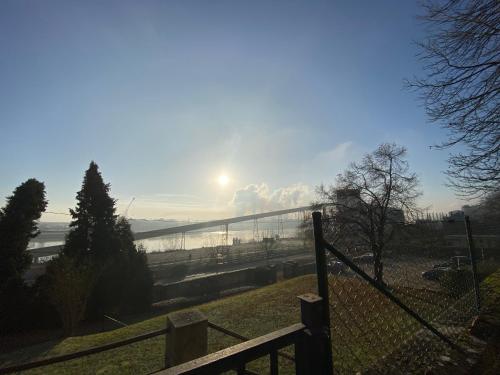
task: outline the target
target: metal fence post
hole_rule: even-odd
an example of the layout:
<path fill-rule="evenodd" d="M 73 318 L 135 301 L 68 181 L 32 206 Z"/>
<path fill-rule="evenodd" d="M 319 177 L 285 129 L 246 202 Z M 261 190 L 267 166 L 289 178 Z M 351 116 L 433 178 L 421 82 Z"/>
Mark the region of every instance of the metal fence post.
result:
<path fill-rule="evenodd" d="M 322 311 L 322 298 L 314 294 L 310 293 L 298 296 L 301 307 L 301 321 L 306 327 L 303 335 L 299 341 L 295 346 L 296 350 L 295 354 L 296 372 L 297 375 L 307 375 L 311 374 L 320 375 L 328 375 L 332 374 L 331 368 L 328 366 L 330 342 L 324 331 Z"/>
<path fill-rule="evenodd" d="M 474 289 L 475 295 L 475 299 L 477 312 L 479 312 L 481 307 L 481 302 L 479 284 L 477 269 L 475 248 L 474 243 L 472 235 L 469 216 L 465 216 L 465 226 L 468 244 L 469 254 L 471 261 L 472 268 Z"/>
<path fill-rule="evenodd" d="M 319 295 L 322 299 L 322 314 L 323 324 L 328 342 L 326 350 L 326 361 L 325 365 L 329 374 L 333 373 L 331 342 L 330 317 L 329 304 L 328 277 L 327 271 L 326 256 L 324 244 L 322 225 L 322 218 L 321 213 L 316 211 L 312 213 L 315 244 L 315 250 L 317 274 L 318 292 Z"/>

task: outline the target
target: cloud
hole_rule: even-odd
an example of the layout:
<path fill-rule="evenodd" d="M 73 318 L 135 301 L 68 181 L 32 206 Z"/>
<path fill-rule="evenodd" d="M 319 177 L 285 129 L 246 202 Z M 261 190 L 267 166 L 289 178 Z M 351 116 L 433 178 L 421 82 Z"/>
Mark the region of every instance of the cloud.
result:
<path fill-rule="evenodd" d="M 246 185 L 246 187 L 235 192 L 230 204 L 236 211 L 238 215 L 248 214 L 297 207 L 310 204 L 312 200 L 312 192 L 308 185 L 300 184 L 296 184 L 281 188 L 271 191 L 267 184 L 263 183 L 259 185 L 255 184 Z"/>
<path fill-rule="evenodd" d="M 308 185 L 300 184 L 295 184 L 288 187 L 281 188 L 274 191 L 270 197 L 270 201 L 279 208 L 291 208 L 303 205 L 307 205 L 311 203 L 311 190 Z"/>

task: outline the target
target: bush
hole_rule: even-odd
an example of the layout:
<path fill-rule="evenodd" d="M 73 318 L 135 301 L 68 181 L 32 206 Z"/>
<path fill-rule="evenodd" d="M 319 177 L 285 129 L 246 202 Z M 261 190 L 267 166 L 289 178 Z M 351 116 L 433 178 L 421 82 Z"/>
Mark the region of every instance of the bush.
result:
<path fill-rule="evenodd" d="M 147 259 L 143 250 L 122 255 L 113 261 L 102 267 L 98 276 L 90 298 L 87 317 L 93 319 L 100 318 L 104 315 L 110 315 L 114 316 L 126 313 L 138 312 L 147 310 L 151 306 L 152 296 L 152 289 L 153 279 L 147 263 Z"/>
<path fill-rule="evenodd" d="M 93 286 L 95 278 L 95 273 L 91 266 L 87 264 L 78 263 L 74 258 L 66 255 L 61 255 L 50 263 L 47 268 L 47 277 L 48 295 L 50 300 L 57 311 L 62 323 L 64 332 L 67 336 L 73 334 L 74 330 L 84 317 L 86 310 L 89 296 Z"/>
<path fill-rule="evenodd" d="M 4 286 L 4 288 L 0 289 L 0 334 L 22 331 L 29 327 L 31 318 L 30 313 L 31 297 L 30 288 L 24 284 L 22 280 L 11 278 Z"/>
<path fill-rule="evenodd" d="M 121 313 L 137 312 L 144 311 L 150 308 L 152 301 L 152 289 L 153 281 L 152 274 L 147 263 L 147 257 L 144 251 L 140 250 L 138 252 L 131 254 L 131 259 L 128 261 L 124 288 L 127 292 L 121 303 Z"/>
<path fill-rule="evenodd" d="M 14 279 L 9 282 L 8 288 L 4 289 L 0 294 L 0 330 L 0 334 L 17 333 L 33 329 L 46 328 L 52 328 L 60 326 L 60 322 L 58 314 L 53 305 L 50 303 L 47 291 L 47 279 L 45 275 L 38 278 L 37 282 L 32 286 L 28 286 L 21 281 Z"/>

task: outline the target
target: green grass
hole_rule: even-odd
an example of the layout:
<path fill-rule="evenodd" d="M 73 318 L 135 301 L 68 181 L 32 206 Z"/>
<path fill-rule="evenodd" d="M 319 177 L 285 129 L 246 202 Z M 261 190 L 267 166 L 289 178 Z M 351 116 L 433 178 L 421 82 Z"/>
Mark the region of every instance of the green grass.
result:
<path fill-rule="evenodd" d="M 500 333 L 500 269 L 486 277 L 481 284 L 481 291 L 483 307 L 481 315 L 483 319 L 494 326 Z M 474 368 L 475 372 L 487 375 L 492 375 L 500 373 L 500 337 L 498 335 L 491 338 L 488 343 L 478 363 Z"/>
<path fill-rule="evenodd" d="M 331 277 L 330 282 L 331 317 L 333 349 L 337 372 L 352 373 L 371 365 L 398 349 L 404 340 L 410 338 L 422 328 L 412 319 L 374 289 L 359 279 L 343 277 Z M 201 305 L 194 308 L 204 312 L 210 321 L 245 336 L 254 338 L 300 321 L 300 306 L 296 296 L 310 292 L 316 293 L 316 278 L 312 274 L 279 283 L 267 287 Z M 145 374 L 162 368 L 164 360 L 165 337 L 155 338 L 87 357 L 40 368 L 22 374 Z M 165 327 L 165 315 L 151 319 L 109 332 L 68 338 L 34 346 L 0 356 L 0 365 L 5 366 L 78 351 L 120 340 Z M 428 294 L 424 298 L 416 298 L 410 302 L 425 314 L 435 314 L 442 310 L 436 309 L 437 302 L 442 301 L 443 295 Z M 209 329 L 209 351 L 214 352 L 237 343 L 239 341 Z M 268 360 L 262 359 L 251 364 L 248 368 L 260 373 L 268 373 Z M 291 373 L 294 366 L 285 359 L 280 359 L 281 373 Z M 293 354 L 292 348 L 287 348 L 288 353 Z"/>
<path fill-rule="evenodd" d="M 481 287 L 483 290 L 484 299 L 485 304 L 489 306 L 493 306 L 497 305 L 497 301 L 500 296 L 500 269 L 493 273 L 492 273 L 482 282 Z"/>
<path fill-rule="evenodd" d="M 500 328 L 500 267 L 497 271 L 492 273 L 481 282 L 481 288 L 482 308 L 481 315 L 484 320 L 493 325 Z"/>
<path fill-rule="evenodd" d="M 307 276 L 287 281 L 249 292 L 194 307 L 205 313 L 210 321 L 249 337 L 256 337 L 300 321 L 299 301 L 296 296 L 304 293 L 316 291 L 315 277 Z M 162 368 L 165 338 L 159 337 L 102 353 L 26 372 L 23 374 L 70 374 L 74 373 L 123 374 L 145 373 Z M 14 352 L 0 355 L 0 365 L 5 366 L 78 351 L 135 336 L 139 334 L 164 328 L 166 320 L 164 315 L 109 332 L 73 337 L 34 346 Z M 209 329 L 209 351 L 213 352 L 237 343 L 236 340 Z"/>

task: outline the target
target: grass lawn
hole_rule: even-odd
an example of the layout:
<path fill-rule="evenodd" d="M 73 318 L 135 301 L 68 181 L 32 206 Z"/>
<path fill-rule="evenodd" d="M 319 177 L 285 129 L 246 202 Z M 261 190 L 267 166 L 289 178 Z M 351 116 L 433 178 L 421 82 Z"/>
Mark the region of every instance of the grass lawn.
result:
<path fill-rule="evenodd" d="M 483 309 L 482 316 L 483 320 L 492 325 L 490 329 L 495 328 L 497 333 L 491 337 L 481 358 L 475 369 L 476 373 L 479 373 L 487 375 L 495 375 L 500 373 L 500 269 L 490 275 L 482 282 L 481 287 L 483 302 Z"/>
<path fill-rule="evenodd" d="M 256 337 L 301 321 L 300 320 L 299 302 L 296 296 L 304 293 L 316 291 L 315 276 L 306 276 L 287 281 L 249 292 L 194 307 L 205 313 L 210 321 L 248 337 Z M 87 357 L 24 372 L 23 374 L 131 374 L 146 373 L 161 369 L 164 362 L 164 352 L 165 338 L 162 336 Z M 84 336 L 71 337 L 34 346 L 14 352 L 0 355 L 0 365 L 5 366 L 73 352 L 120 340 L 165 327 L 165 316 L 161 316 L 112 331 Z M 240 342 L 234 339 L 209 329 L 209 351 L 213 352 Z"/>
<path fill-rule="evenodd" d="M 346 277 L 332 277 L 330 281 L 332 336 L 335 367 L 338 373 L 348 373 L 365 368 L 394 351 L 421 329 L 417 323 L 374 289 L 359 279 Z M 300 321 L 300 306 L 296 296 L 310 292 L 316 293 L 316 280 L 314 274 L 289 280 L 256 290 L 197 306 L 212 322 L 251 338 L 265 334 Z M 28 371 L 22 374 L 145 374 L 163 368 L 165 337 L 155 338 L 87 357 Z M 161 316 L 109 332 L 68 338 L 34 346 L 11 353 L 0 355 L 0 365 L 5 366 L 73 352 L 135 336 L 139 334 L 163 328 L 165 324 L 165 317 Z M 213 352 L 237 343 L 235 339 L 209 329 L 209 351 Z M 426 295 L 427 300 L 418 298 L 411 302 L 427 314 L 437 314 L 436 305 L 442 296 Z M 261 373 L 268 373 L 268 360 L 262 359 L 249 365 L 249 369 Z M 280 373 L 291 373 L 294 366 L 286 359 L 280 358 Z M 291 348 L 287 348 L 292 355 Z"/>

